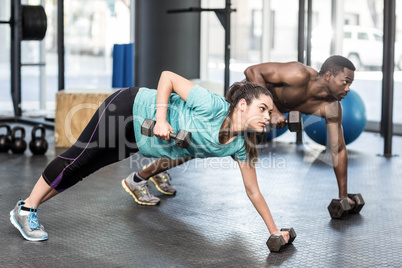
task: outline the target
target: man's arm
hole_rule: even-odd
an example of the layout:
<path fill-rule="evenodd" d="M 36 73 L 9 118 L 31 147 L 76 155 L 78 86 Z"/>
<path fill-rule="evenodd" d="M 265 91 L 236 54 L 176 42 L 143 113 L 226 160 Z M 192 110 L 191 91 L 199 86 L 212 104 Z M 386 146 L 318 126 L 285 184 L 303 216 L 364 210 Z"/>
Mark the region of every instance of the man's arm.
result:
<path fill-rule="evenodd" d="M 266 88 L 267 88 L 267 84 L 283 84 L 297 87 L 308 82 L 309 78 L 309 74 L 304 65 L 298 62 L 279 63 L 275 62 L 270 62 L 251 66 L 247 68 L 244 72 L 247 81 L 250 82 L 257 83 Z"/>
<path fill-rule="evenodd" d="M 248 67 L 244 72 L 247 82 L 257 83 L 266 88 L 270 90 L 268 84 L 283 86 L 285 85 L 289 88 L 299 89 L 305 87 L 309 80 L 309 74 L 304 65 L 298 62 L 278 63 L 264 63 Z M 270 121 L 271 125 L 275 125 L 275 128 L 281 128 L 285 127 L 286 123 L 286 117 L 280 112 L 275 104 L 276 99 L 274 98 L 273 110 Z"/>
<path fill-rule="evenodd" d="M 342 122 L 342 116 L 343 112 L 340 102 L 336 102 L 329 105 L 326 109 L 326 126 L 329 140 L 329 144 L 331 152 L 333 162 L 333 166 L 335 174 L 337 179 L 339 191 L 339 198 L 347 198 L 347 171 L 348 159 L 346 147 L 343 133 Z"/>

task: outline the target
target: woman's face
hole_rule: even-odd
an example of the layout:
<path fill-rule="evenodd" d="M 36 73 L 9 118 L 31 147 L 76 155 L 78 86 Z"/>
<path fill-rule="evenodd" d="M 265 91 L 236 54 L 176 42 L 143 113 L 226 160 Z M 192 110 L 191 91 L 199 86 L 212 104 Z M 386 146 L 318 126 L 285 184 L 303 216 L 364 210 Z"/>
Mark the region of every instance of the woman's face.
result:
<path fill-rule="evenodd" d="M 261 94 L 259 98 L 254 99 L 250 104 L 246 106 L 245 110 L 243 112 L 243 121 L 245 124 L 245 129 L 254 130 L 260 133 L 264 131 L 265 127 L 270 119 L 271 114 L 273 109 L 273 103 L 272 98 L 266 95 Z"/>

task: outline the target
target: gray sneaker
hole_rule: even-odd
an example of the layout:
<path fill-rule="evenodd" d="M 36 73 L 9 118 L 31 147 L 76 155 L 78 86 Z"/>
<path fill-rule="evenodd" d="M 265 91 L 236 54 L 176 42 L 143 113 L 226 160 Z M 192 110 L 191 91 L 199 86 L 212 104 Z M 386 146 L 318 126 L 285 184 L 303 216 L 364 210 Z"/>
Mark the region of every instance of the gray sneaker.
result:
<path fill-rule="evenodd" d="M 37 210 L 33 206 L 30 210 L 29 215 L 24 216 L 19 214 L 24 203 L 21 199 L 10 213 L 10 220 L 13 225 L 18 229 L 24 238 L 30 241 L 43 241 L 48 239 L 48 235 L 43 226 L 39 224 L 38 219 Z"/>
<path fill-rule="evenodd" d="M 150 181 L 154 183 L 158 191 L 166 195 L 175 195 L 176 193 L 176 189 L 175 187 L 171 185 L 171 178 L 170 174 L 166 171 L 165 171 L 154 175 L 155 176 L 149 178 Z"/>
<path fill-rule="evenodd" d="M 160 199 L 154 196 L 150 193 L 149 188 L 148 181 L 146 180 L 139 182 L 134 182 L 133 177 L 135 173 L 131 173 L 127 178 L 122 180 L 122 185 L 126 192 L 130 194 L 138 204 L 145 205 L 155 205 L 159 204 L 160 200 Z"/>

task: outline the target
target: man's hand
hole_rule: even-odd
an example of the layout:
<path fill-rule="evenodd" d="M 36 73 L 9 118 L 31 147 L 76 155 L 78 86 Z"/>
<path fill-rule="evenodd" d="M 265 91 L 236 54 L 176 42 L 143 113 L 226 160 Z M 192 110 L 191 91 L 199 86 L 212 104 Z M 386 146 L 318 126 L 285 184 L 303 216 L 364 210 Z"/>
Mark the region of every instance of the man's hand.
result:
<path fill-rule="evenodd" d="M 353 210 L 356 204 L 355 201 L 354 201 L 348 197 L 347 198 L 348 202 L 352 210 Z"/>
<path fill-rule="evenodd" d="M 270 123 L 271 127 L 278 129 L 281 129 L 285 127 L 288 122 L 287 118 L 281 113 L 277 110 L 274 110 L 271 115 L 270 118 Z"/>

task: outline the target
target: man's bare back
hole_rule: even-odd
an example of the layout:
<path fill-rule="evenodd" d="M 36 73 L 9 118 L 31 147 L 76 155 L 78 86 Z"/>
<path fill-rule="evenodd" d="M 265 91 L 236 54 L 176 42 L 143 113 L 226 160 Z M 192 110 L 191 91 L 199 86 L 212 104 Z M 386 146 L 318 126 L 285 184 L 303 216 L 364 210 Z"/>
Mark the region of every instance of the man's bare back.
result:
<path fill-rule="evenodd" d="M 312 68 L 297 62 L 290 62 L 288 63 L 267 63 L 251 66 L 245 71 L 246 78 L 248 82 L 253 82 L 265 85 L 268 90 L 272 93 L 274 102 L 277 109 L 280 113 L 286 113 L 290 111 L 299 111 L 305 114 L 314 114 L 325 118 L 329 109 L 338 109 L 339 104 L 337 102 L 346 96 L 347 92 L 341 90 L 353 81 L 354 76 L 354 72 L 345 68 L 345 74 L 337 79 L 333 77 L 320 76 L 318 72 Z M 274 124 L 278 124 L 280 115 L 274 115 L 272 119 Z"/>

